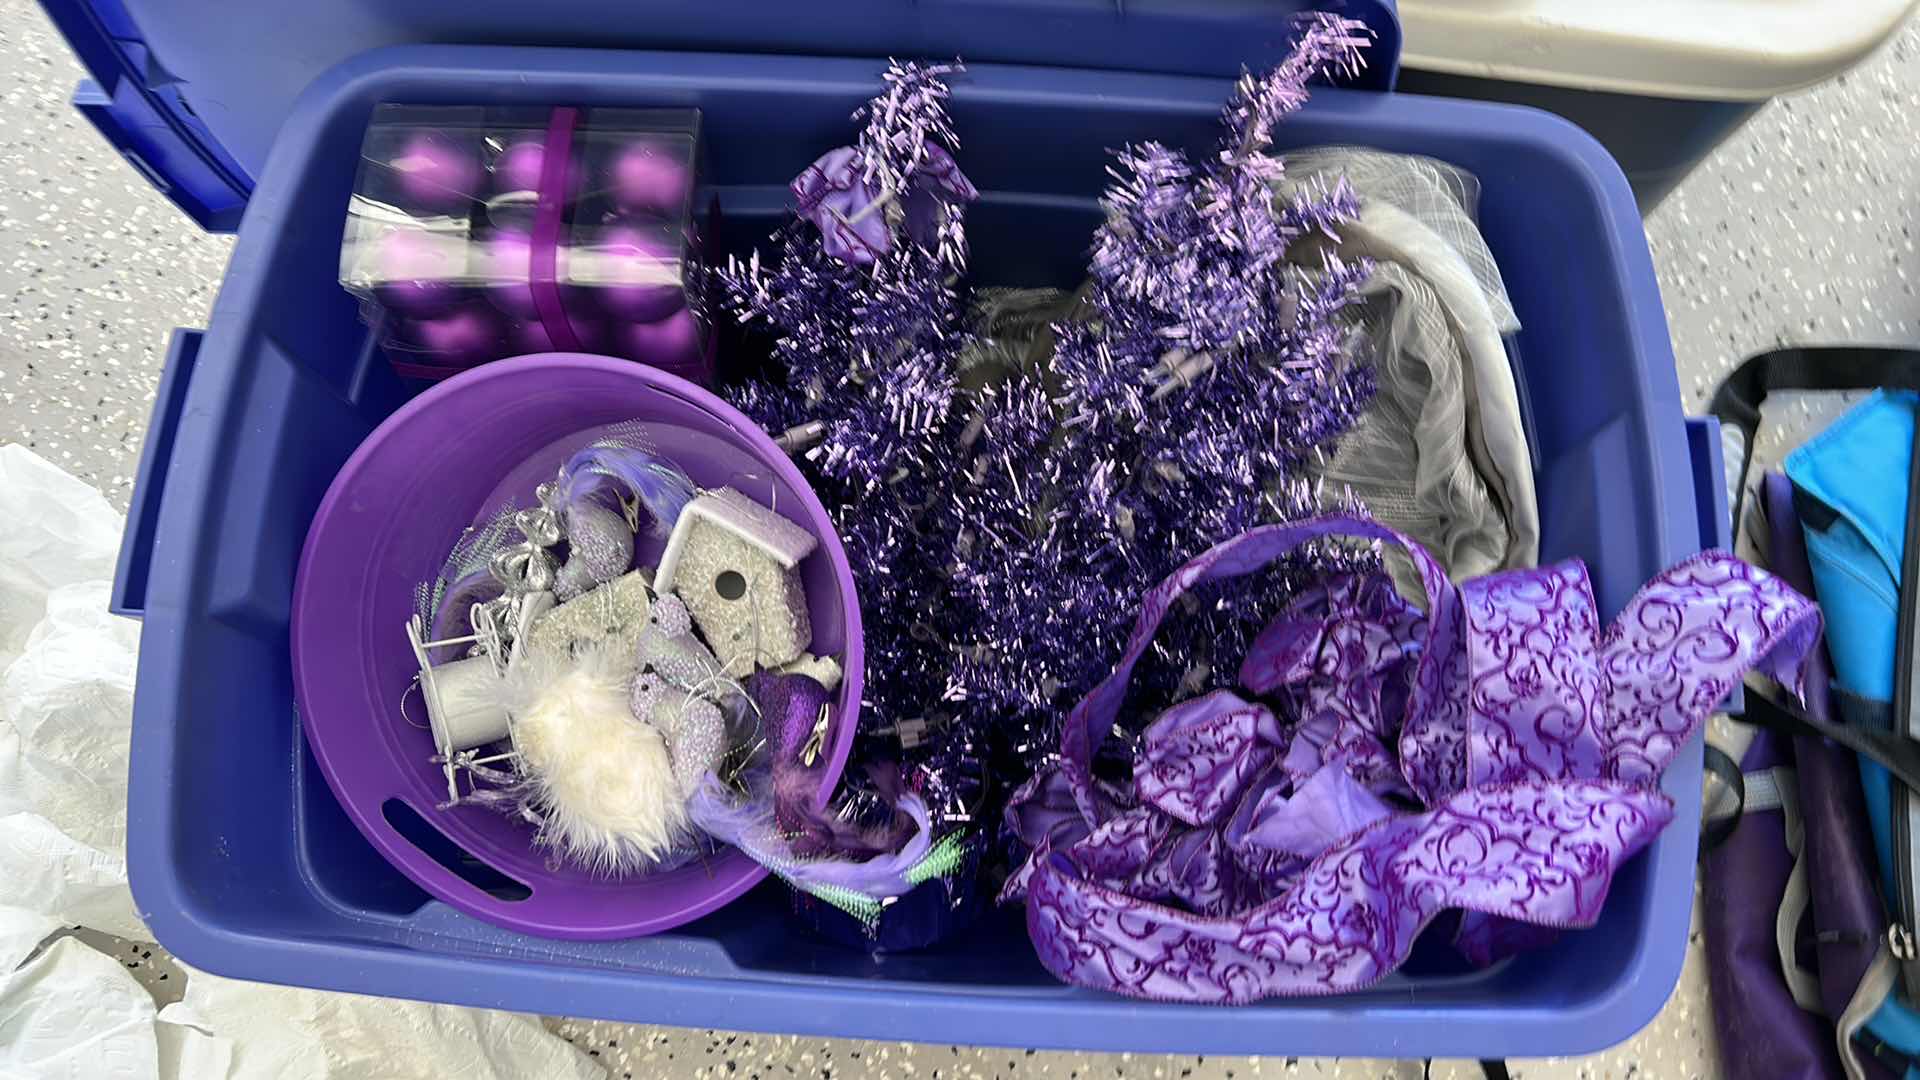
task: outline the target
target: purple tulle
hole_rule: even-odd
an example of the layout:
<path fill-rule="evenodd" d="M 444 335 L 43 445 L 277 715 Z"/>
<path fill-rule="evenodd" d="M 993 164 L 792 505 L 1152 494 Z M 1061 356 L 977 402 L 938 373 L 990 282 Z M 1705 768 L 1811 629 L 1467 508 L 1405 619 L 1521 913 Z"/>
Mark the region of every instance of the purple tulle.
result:
<path fill-rule="evenodd" d="M 1008 823 L 1033 850 L 1004 893 L 1026 898 L 1028 928 L 1042 962 L 1062 980 L 1144 998 L 1222 1003 L 1361 990 L 1398 967 L 1424 926 L 1449 909 L 1465 910 L 1459 947 L 1481 963 L 1598 918 L 1614 872 L 1668 824 L 1674 807 L 1656 785 L 1661 771 L 1746 670 L 1757 667 L 1797 693 L 1804 660 L 1821 630 L 1817 608 L 1778 580 L 1723 553 L 1700 554 L 1655 578 L 1603 633 L 1586 571 L 1578 561 L 1494 575 L 1456 587 L 1420 547 L 1372 521 L 1336 515 L 1253 530 L 1205 552 L 1148 594 L 1121 663 L 1065 720 L 1060 760 L 1028 781 L 1009 806 Z M 1258 636 L 1241 669 L 1241 687 L 1260 701 L 1222 690 L 1171 708 L 1146 728 L 1130 788 L 1096 779 L 1093 756 L 1117 722 L 1132 673 L 1169 609 L 1198 584 L 1247 576 L 1311 539 L 1337 535 L 1401 543 L 1412 555 L 1426 593 L 1425 613 L 1397 597 L 1382 577 L 1340 579 L 1290 605 Z"/>

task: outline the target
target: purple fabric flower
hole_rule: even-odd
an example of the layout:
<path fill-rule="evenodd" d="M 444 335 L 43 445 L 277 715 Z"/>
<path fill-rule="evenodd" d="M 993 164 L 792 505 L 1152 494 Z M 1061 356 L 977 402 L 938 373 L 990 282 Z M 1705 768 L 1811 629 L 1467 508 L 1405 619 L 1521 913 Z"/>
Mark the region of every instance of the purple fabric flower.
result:
<path fill-rule="evenodd" d="M 948 206 L 961 205 L 977 200 L 979 193 L 962 172 L 952 155 L 937 143 L 928 142 L 924 146 L 922 161 L 907 192 L 901 198 L 906 234 L 913 242 L 929 249 L 939 244 L 939 232 Z"/>
<path fill-rule="evenodd" d="M 1004 895 L 1026 897 L 1029 930 L 1043 963 L 1065 981 L 1142 997 L 1224 1003 L 1362 989 L 1400 965 L 1421 929 L 1446 909 L 1464 909 L 1461 950 L 1480 962 L 1547 937 L 1530 927 L 1589 927 L 1598 917 L 1614 872 L 1671 820 L 1673 803 L 1656 786 L 1661 771 L 1747 669 L 1758 667 L 1797 693 L 1804 660 L 1820 633 L 1818 608 L 1776 579 L 1721 552 L 1698 555 L 1655 578 L 1602 633 L 1585 568 L 1576 562 L 1494 575 L 1455 587 L 1425 550 L 1368 520 L 1335 515 L 1254 530 L 1205 552 L 1148 593 L 1121 663 L 1064 721 L 1061 758 L 1014 795 L 1007 821 L 1032 851 Z M 1428 600 L 1423 614 L 1393 596 L 1383 580 L 1343 579 L 1289 607 L 1260 635 L 1242 668 L 1242 682 L 1277 703 L 1274 710 L 1222 690 L 1168 710 L 1146 730 L 1131 793 L 1094 782 L 1093 755 L 1115 726 L 1134 670 L 1170 609 L 1197 586 L 1249 576 L 1307 541 L 1334 535 L 1398 542 L 1411 552 Z"/>
<path fill-rule="evenodd" d="M 829 256 L 854 265 L 870 265 L 893 249 L 894 235 L 888 204 L 896 201 L 908 239 L 928 249 L 936 247 L 948 207 L 974 201 L 979 195 L 946 148 L 930 142 L 924 144 L 916 167 L 905 176 L 906 191 L 894 191 L 883 186 L 881 176 L 868 167 L 867 158 L 858 147 L 841 147 L 824 154 L 791 182 L 798 215 L 819 228 L 823 250 Z"/>
<path fill-rule="evenodd" d="M 843 147 L 828 152 L 807 167 L 791 184 L 799 216 L 813 223 L 820 231 L 822 247 L 829 256 L 856 265 L 869 265 L 892 248 L 891 232 L 886 215 L 876 205 L 882 194 L 876 182 L 864 174 L 862 154 L 854 147 Z"/>

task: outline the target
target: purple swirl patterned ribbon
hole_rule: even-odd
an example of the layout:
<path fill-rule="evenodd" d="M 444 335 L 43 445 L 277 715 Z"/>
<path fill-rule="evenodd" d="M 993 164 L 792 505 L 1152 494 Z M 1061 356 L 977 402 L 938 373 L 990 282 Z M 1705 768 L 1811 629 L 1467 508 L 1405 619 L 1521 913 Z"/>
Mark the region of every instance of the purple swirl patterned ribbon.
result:
<path fill-rule="evenodd" d="M 1032 851 L 1002 897 L 1026 897 L 1028 930 L 1043 965 L 1066 982 L 1147 998 L 1220 1004 L 1361 990 L 1397 968 L 1426 924 L 1448 909 L 1464 911 L 1458 947 L 1479 962 L 1597 919 L 1615 871 L 1670 822 L 1674 805 L 1656 786 L 1662 770 L 1746 671 L 1756 666 L 1798 694 L 1804 659 L 1821 632 L 1818 608 L 1775 578 L 1721 552 L 1698 554 L 1649 582 L 1603 633 L 1586 570 L 1578 561 L 1497 574 L 1456 587 L 1419 545 L 1370 520 L 1334 515 L 1254 530 L 1205 552 L 1148 593 L 1121 662 L 1066 718 L 1060 757 L 1015 793 L 1007 821 Z M 1239 671 L 1240 686 L 1269 705 L 1221 690 L 1170 708 L 1146 728 L 1130 789 L 1094 778 L 1094 752 L 1118 719 L 1132 671 L 1172 605 L 1199 583 L 1245 576 L 1307 541 L 1335 535 L 1399 543 L 1411 554 L 1426 593 L 1424 609 L 1405 602 L 1383 578 L 1338 580 L 1288 606 L 1258 637 Z"/>

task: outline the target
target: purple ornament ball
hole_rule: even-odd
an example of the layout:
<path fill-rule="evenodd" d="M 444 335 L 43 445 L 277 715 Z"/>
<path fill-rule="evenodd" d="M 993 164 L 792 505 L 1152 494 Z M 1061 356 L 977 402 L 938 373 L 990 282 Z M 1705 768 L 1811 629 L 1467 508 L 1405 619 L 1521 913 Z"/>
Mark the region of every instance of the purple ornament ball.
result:
<path fill-rule="evenodd" d="M 538 192 L 541 188 L 546 158 L 546 149 L 543 139 L 536 136 L 517 140 L 509 144 L 494 163 L 493 174 L 495 193 L 501 195 L 525 192 Z M 571 160 L 562 181 L 562 189 L 568 202 L 578 197 L 581 180 L 580 170 Z"/>
<path fill-rule="evenodd" d="M 412 203 L 422 209 L 437 211 L 451 210 L 471 200 L 479 189 L 480 163 L 472 150 L 460 145 L 450 133 L 437 130 L 421 130 L 410 135 L 388 162 L 402 192 Z"/>
<path fill-rule="evenodd" d="M 509 355 L 518 356 L 555 351 L 549 335 L 543 325 L 537 321 L 513 322 L 506 331 L 506 339 Z"/>
<path fill-rule="evenodd" d="M 560 351 L 543 323 L 536 319 L 513 323 L 506 332 L 509 356 Z M 597 352 L 603 348 L 608 337 L 604 324 L 569 313 L 568 318 L 580 351 Z"/>
<path fill-rule="evenodd" d="M 509 144 L 494 163 L 494 186 L 497 193 L 504 193 L 537 190 L 540 185 L 545 163 L 545 148 L 543 140 L 525 139 Z"/>
<path fill-rule="evenodd" d="M 420 359 L 450 366 L 469 366 L 498 358 L 505 354 L 507 342 L 503 339 L 501 322 L 495 314 L 483 307 L 469 305 L 444 315 L 413 320 L 402 328 L 405 342 L 425 355 Z"/>
<path fill-rule="evenodd" d="M 707 383 L 710 375 L 705 358 L 702 328 L 689 310 L 683 307 L 665 319 L 649 323 L 622 323 L 613 329 L 614 352 L 622 357 L 661 368 L 696 382 Z"/>
<path fill-rule="evenodd" d="M 592 283 L 581 287 L 591 292 L 601 308 L 616 319 L 642 323 L 660 321 L 685 306 L 678 245 L 670 245 L 647 230 L 618 225 L 605 231 L 584 257 L 593 260 Z"/>
<path fill-rule="evenodd" d="M 676 215 L 682 212 L 691 187 L 691 176 L 686 166 L 669 145 L 649 140 L 636 140 L 615 154 L 609 169 L 611 193 L 617 207 L 628 214 Z"/>
<path fill-rule="evenodd" d="M 539 314 L 531 283 L 531 237 L 527 232 L 516 229 L 496 229 L 481 247 L 481 279 L 487 283 L 483 290 L 487 300 L 514 319 L 537 319 Z"/>
<path fill-rule="evenodd" d="M 376 297 L 383 304 L 405 314 L 424 315 L 440 312 L 459 299 L 458 281 L 465 272 L 465 243 L 459 239 L 415 229 L 396 229 L 378 240 L 376 254 Z"/>

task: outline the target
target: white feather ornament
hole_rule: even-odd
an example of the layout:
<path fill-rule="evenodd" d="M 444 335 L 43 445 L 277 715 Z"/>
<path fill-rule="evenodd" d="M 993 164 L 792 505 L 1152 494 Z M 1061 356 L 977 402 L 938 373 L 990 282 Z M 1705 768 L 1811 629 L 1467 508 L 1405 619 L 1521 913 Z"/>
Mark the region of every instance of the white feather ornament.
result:
<path fill-rule="evenodd" d="M 512 739 L 524 776 L 526 805 L 541 821 L 536 841 L 578 866 L 603 874 L 618 875 L 647 868 L 689 837 L 688 811 L 662 731 L 633 717 L 627 696 L 632 662 L 591 648 L 569 658 L 532 654 L 509 670 L 507 684 Z"/>

